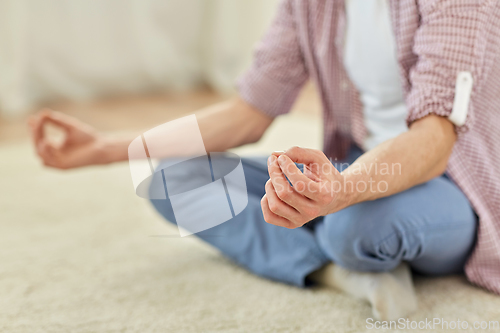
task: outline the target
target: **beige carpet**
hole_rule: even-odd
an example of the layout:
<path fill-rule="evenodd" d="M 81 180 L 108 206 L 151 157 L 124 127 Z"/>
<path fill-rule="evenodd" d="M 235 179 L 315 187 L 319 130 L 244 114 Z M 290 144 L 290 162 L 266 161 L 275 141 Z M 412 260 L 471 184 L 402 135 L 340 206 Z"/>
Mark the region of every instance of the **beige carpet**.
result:
<path fill-rule="evenodd" d="M 365 319 L 371 315 L 370 306 L 333 291 L 318 289 L 303 290 L 259 278 L 236 266 L 197 239 L 176 237 L 177 229 L 167 224 L 154 212 L 146 201 L 134 196 L 127 164 L 61 172 L 44 169 L 34 157 L 28 144 L 0 146 L 0 332 L 361 332 L 366 331 Z M 471 324 L 477 320 L 500 320 L 500 298 L 468 284 L 462 275 L 437 279 L 418 278 L 416 282 L 421 309 L 410 318 L 418 321 L 437 317 L 449 320 L 468 320 Z M 281 135 L 283 128 L 298 130 L 300 124 L 313 131 L 319 126 L 311 120 L 291 117 L 280 122 L 261 145 L 248 148 L 243 152 L 254 153 L 287 148 L 288 144 L 318 145 L 320 135 L 318 130 L 313 137 L 300 132 L 294 137 Z"/>

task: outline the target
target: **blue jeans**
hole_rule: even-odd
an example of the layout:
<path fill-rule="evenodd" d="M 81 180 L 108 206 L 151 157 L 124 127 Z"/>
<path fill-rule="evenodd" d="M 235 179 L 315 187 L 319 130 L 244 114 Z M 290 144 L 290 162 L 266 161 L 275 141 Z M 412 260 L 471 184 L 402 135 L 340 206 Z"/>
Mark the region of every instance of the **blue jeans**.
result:
<path fill-rule="evenodd" d="M 248 205 L 244 211 L 227 222 L 195 235 L 220 250 L 223 254 L 254 273 L 267 278 L 299 286 L 305 286 L 307 275 L 329 262 L 333 262 L 350 270 L 378 272 L 392 270 L 402 261 L 408 262 L 414 271 L 428 275 L 441 275 L 461 272 L 475 242 L 477 218 L 466 197 L 448 177 L 443 176 L 400 193 L 384 198 L 351 206 L 336 213 L 322 217 L 303 227 L 291 230 L 265 223 L 259 202 L 265 193 L 264 186 L 268 178 L 266 158 L 242 159 L 248 191 Z M 170 201 L 166 200 L 151 200 L 158 212 L 170 222 L 175 223 L 175 218 Z M 359 148 L 353 147 L 344 163 L 351 163 L 363 153 Z"/>

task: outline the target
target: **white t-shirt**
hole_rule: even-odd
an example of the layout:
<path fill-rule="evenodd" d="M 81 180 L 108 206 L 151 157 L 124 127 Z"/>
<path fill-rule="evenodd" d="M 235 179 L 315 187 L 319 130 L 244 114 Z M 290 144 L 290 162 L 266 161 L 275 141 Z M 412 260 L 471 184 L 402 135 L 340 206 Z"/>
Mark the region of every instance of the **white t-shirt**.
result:
<path fill-rule="evenodd" d="M 364 118 L 368 134 L 364 142 L 364 148 L 368 150 L 373 148 L 379 144 L 400 134 L 407 130 L 406 119 L 407 111 L 402 94 L 400 76 L 396 56 L 396 47 L 390 19 L 389 5 L 387 0 L 345 0 L 347 24 L 344 51 L 344 65 L 351 80 L 358 89 L 364 108 Z"/>

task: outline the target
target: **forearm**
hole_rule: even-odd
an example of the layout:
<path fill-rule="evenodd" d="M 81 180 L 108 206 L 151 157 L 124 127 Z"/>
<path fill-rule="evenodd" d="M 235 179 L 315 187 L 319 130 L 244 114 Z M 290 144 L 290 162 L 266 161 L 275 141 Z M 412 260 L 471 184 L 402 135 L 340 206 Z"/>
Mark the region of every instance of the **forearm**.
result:
<path fill-rule="evenodd" d="M 266 115 L 253 107 L 239 98 L 230 101 L 212 106 L 202 110 L 196 114 L 205 147 L 208 152 L 219 152 L 246 144 L 253 143 L 259 140 L 274 119 Z"/>
<path fill-rule="evenodd" d="M 242 100 L 237 98 L 230 101 L 222 103 L 203 109 L 196 113 L 197 120 L 206 150 L 209 152 L 223 151 L 249 143 L 257 142 L 274 119 L 267 116 Z M 124 161 L 128 159 L 128 147 L 132 141 L 137 136 L 129 137 L 110 137 L 102 138 L 102 149 L 100 158 L 105 163 Z M 164 158 L 175 157 L 175 154 L 169 156 L 167 151 Z"/>
<path fill-rule="evenodd" d="M 365 201 L 373 200 L 383 197 L 389 196 L 430 180 L 444 173 L 456 139 L 453 125 L 446 118 L 435 116 L 428 116 L 412 124 L 409 131 L 378 146 L 374 149 L 364 154 L 342 173 L 344 177 L 344 194 L 348 196 L 350 205 Z"/>

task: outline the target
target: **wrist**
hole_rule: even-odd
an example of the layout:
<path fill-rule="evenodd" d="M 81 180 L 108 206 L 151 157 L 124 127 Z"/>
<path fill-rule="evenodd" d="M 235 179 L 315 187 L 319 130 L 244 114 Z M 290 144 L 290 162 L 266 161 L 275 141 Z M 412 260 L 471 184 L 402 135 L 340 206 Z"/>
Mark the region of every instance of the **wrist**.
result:
<path fill-rule="evenodd" d="M 355 180 L 351 179 L 346 175 L 339 174 L 339 177 L 333 182 L 336 184 L 340 184 L 340 186 L 335 188 L 330 194 L 333 198 L 328 206 L 327 213 L 324 215 L 335 213 L 343 209 L 353 205 L 360 202 L 361 198 L 359 193 L 355 189 Z M 332 190 L 336 185 L 332 185 Z"/>
<path fill-rule="evenodd" d="M 345 199 L 345 207 L 351 206 L 362 202 L 371 200 L 369 188 L 370 188 L 370 181 L 366 181 L 361 175 L 346 172 L 341 174 L 343 178 L 343 195 Z"/>
<path fill-rule="evenodd" d="M 97 139 L 98 154 L 99 164 L 108 164 L 116 162 L 124 161 L 128 159 L 128 145 L 131 143 L 127 140 L 114 138 L 112 137 L 103 136 Z"/>

